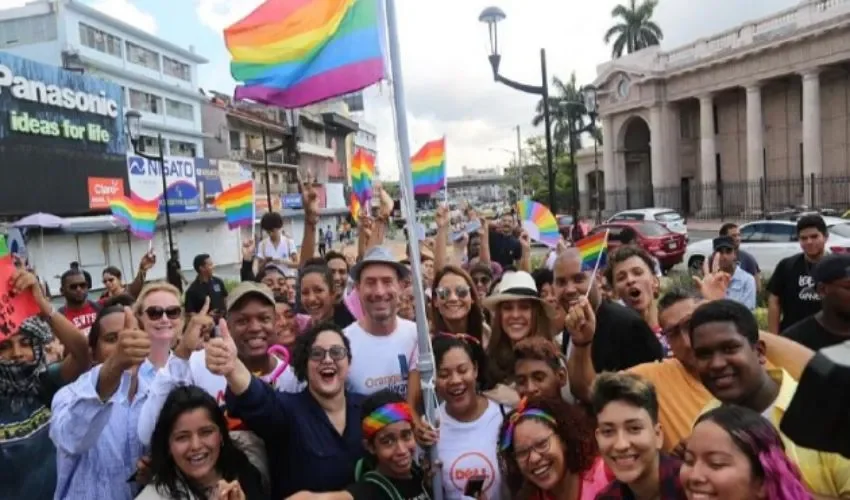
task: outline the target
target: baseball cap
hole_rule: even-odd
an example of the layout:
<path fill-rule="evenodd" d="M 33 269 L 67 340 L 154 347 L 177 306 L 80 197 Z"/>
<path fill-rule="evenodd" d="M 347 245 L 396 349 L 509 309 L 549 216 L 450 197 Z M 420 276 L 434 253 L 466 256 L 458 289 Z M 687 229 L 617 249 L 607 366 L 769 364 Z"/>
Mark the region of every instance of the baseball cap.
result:
<path fill-rule="evenodd" d="M 405 278 L 409 272 L 407 267 L 396 260 L 388 248 L 377 246 L 368 250 L 362 260 L 351 269 L 350 274 L 354 282 L 359 281 L 362 270 L 366 267 L 372 264 L 382 264 L 391 266 L 397 271 L 399 278 Z"/>
<path fill-rule="evenodd" d="M 715 251 L 723 249 L 735 249 L 734 241 L 731 237 L 727 236 L 721 236 L 713 239 L 713 248 Z"/>
<path fill-rule="evenodd" d="M 266 286 L 261 283 L 250 281 L 243 281 L 232 290 L 227 296 L 226 307 L 228 314 L 234 306 L 242 299 L 249 296 L 255 296 L 273 306 L 275 305 L 275 300 L 272 291 Z"/>
<path fill-rule="evenodd" d="M 829 283 L 846 278 L 850 278 L 850 255 L 846 254 L 830 254 L 824 256 L 811 270 L 810 275 L 815 284 L 824 283 Z"/>

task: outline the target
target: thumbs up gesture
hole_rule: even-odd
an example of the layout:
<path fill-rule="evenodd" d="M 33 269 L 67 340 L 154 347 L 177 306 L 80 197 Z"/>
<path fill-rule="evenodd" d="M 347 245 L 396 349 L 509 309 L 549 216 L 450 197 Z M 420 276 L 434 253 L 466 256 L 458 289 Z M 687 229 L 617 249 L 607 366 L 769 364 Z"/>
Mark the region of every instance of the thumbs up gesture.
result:
<path fill-rule="evenodd" d="M 206 364 L 211 373 L 227 377 L 233 373 L 236 368 L 238 363 L 236 346 L 230 334 L 229 329 L 225 320 L 221 319 L 219 322 L 219 336 L 210 340 L 207 344 L 205 350 Z"/>
<path fill-rule="evenodd" d="M 119 332 L 118 337 L 117 349 L 113 355 L 116 365 L 123 370 L 127 370 L 143 363 L 145 359 L 149 356 L 151 348 L 151 342 L 148 334 L 140 329 L 137 318 L 129 307 L 125 307 L 125 321 L 123 329 Z"/>

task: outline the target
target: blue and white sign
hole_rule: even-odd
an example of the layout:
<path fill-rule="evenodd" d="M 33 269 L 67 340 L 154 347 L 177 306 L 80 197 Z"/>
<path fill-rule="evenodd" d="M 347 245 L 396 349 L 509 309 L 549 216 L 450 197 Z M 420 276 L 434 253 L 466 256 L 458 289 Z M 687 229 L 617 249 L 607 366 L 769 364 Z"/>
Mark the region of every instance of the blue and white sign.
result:
<path fill-rule="evenodd" d="M 201 204 L 196 177 L 196 168 L 208 168 L 207 160 L 200 158 L 176 157 L 165 157 L 165 173 L 169 211 L 173 214 L 197 212 L 200 208 Z M 162 172 L 158 161 L 152 161 L 136 156 L 128 156 L 127 161 L 129 185 L 132 194 L 146 200 L 162 199 Z"/>
<path fill-rule="evenodd" d="M 298 210 L 302 209 L 302 195 L 297 193 L 291 193 L 283 195 L 282 200 L 282 204 L 284 209 L 291 209 Z"/>

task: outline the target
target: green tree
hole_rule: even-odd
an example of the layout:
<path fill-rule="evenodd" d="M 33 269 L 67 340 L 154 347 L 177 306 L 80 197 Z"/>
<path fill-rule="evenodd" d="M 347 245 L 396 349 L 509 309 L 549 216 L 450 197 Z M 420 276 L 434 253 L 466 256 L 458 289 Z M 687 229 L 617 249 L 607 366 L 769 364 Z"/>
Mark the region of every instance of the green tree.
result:
<path fill-rule="evenodd" d="M 549 206 L 549 189 L 544 136 L 536 136 L 527 139 L 523 152 L 523 163 L 522 172 L 525 192 L 534 200 Z M 572 177 L 572 170 L 567 153 L 553 158 L 553 168 L 555 175 L 555 195 L 558 200 L 568 199 L 571 195 Z M 567 208 L 560 200 L 558 209 L 562 211 Z"/>
<path fill-rule="evenodd" d="M 575 72 L 572 72 L 569 80 L 565 82 L 556 76 L 553 79 L 550 91 L 549 103 L 551 120 L 554 157 L 558 157 L 569 152 L 570 127 L 574 131 L 573 138 L 573 146 L 577 152 L 582 148 L 582 134 L 588 132 L 602 144 L 601 130 L 598 126 L 588 131 L 586 123 L 590 123 L 584 104 L 584 99 L 580 88 L 577 83 Z M 545 122 L 543 100 L 537 102 L 536 111 L 532 123 L 536 128 Z"/>
<path fill-rule="evenodd" d="M 630 0 L 628 5 L 617 5 L 612 11 L 611 16 L 618 22 L 607 31 L 604 37 L 604 43 L 609 44 L 613 38 L 612 57 L 617 58 L 621 57 L 624 51 L 629 54 L 653 45 L 659 45 L 663 37 L 662 29 L 651 19 L 658 4 L 658 0 L 644 0 L 639 4 L 634 0 Z"/>

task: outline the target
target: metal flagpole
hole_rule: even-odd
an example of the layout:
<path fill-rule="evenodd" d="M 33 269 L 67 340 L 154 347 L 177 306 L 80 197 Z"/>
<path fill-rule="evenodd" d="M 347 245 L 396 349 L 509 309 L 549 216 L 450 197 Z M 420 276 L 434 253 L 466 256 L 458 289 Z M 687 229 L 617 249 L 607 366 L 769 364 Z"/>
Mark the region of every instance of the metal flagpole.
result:
<path fill-rule="evenodd" d="M 416 220 L 415 200 L 413 190 L 413 179 L 410 161 L 411 156 L 406 111 L 406 103 L 400 58 L 401 54 L 398 33 L 395 4 L 395 0 L 386 0 L 387 32 L 391 70 L 398 145 L 401 163 L 400 176 L 401 201 L 406 208 L 409 220 Z M 419 353 L 419 368 L 422 384 L 422 391 L 426 418 L 434 427 L 438 426 L 437 401 L 434 385 L 435 366 L 426 314 L 425 298 L 422 277 L 420 249 L 418 244 L 409 244 L 414 297 L 415 314 L 418 333 Z M 432 499 L 443 500 L 442 475 L 436 470 L 432 478 Z M 436 446 L 430 449 L 431 465 L 436 463 Z"/>

